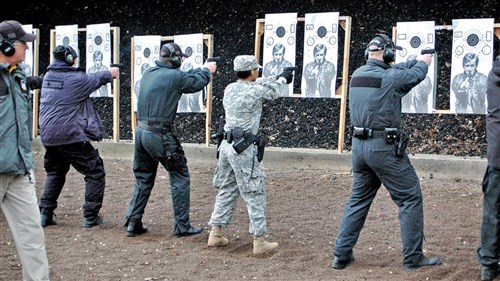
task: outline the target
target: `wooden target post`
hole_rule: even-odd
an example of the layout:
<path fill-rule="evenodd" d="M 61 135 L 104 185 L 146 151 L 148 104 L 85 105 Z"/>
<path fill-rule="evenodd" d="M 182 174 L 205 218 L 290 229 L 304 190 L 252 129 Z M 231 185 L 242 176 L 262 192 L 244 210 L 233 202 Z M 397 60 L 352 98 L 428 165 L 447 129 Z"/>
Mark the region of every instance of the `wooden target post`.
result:
<path fill-rule="evenodd" d="M 32 137 L 35 138 L 38 134 L 38 123 L 39 107 L 38 107 L 40 96 L 40 89 L 38 89 L 33 91 L 32 110 Z M 35 28 L 33 30 L 34 34 L 36 34 L 37 38 L 33 43 L 33 76 L 39 76 L 39 52 L 40 54 L 39 46 L 40 30 Z"/>
<path fill-rule="evenodd" d="M 206 126 L 206 135 L 205 133 L 206 144 L 207 148 L 210 144 L 211 130 L 212 126 L 211 124 L 212 102 L 212 77 L 210 81 L 206 88 Z M 203 42 L 207 47 L 207 57 L 213 57 L 213 34 L 203 34 Z M 133 100 L 134 90 L 135 56 L 135 52 L 131 51 L 131 101 Z M 134 141 L 135 139 L 135 131 L 137 123 L 137 114 L 134 108 L 133 102 L 131 104 L 131 113 L 132 131 Z M 161 36 L 161 42 L 173 42 L 175 36 Z M 134 36 L 131 39 L 131 50 L 134 50 Z"/>
<path fill-rule="evenodd" d="M 116 77 L 118 78 L 113 79 L 113 85 L 112 89 L 113 93 L 113 142 L 119 142 L 119 138 L 120 106 L 120 76 Z M 112 27 L 110 28 L 113 39 L 112 51 L 113 50 L 112 57 L 112 61 L 115 65 L 120 63 L 119 57 L 120 51 L 120 44 L 119 46 L 120 38 L 120 27 Z M 53 53 L 52 53 L 56 46 L 56 33 L 55 29 L 51 29 L 50 34 L 50 62 L 54 61 L 53 60 Z M 87 28 L 78 28 L 78 32 L 86 32 Z M 38 116 L 35 124 L 38 125 Z"/>
<path fill-rule="evenodd" d="M 343 59 L 342 80 L 340 87 L 335 92 L 334 98 L 341 98 L 339 125 L 338 144 L 339 153 L 343 152 L 345 128 L 345 122 L 348 85 L 348 78 L 351 34 L 351 16 L 339 16 L 339 24 L 343 29 L 345 31 L 344 40 Z M 265 19 L 256 19 L 256 27 L 255 40 L 254 53 L 258 61 L 260 61 L 261 51 L 260 52 L 262 37 L 265 31 Z M 303 22 L 305 21 L 305 17 L 298 17 L 297 20 Z"/>
<path fill-rule="evenodd" d="M 447 109 L 435 109 L 431 112 L 437 114 L 463 114 L 461 113 L 451 112 L 451 110 Z M 436 25 L 434 30 L 447 30 L 451 31 L 453 30 L 453 26 L 451 25 Z M 500 38 L 500 23 L 496 23 L 495 25 L 494 23 L 494 31 L 495 35 L 499 40 Z M 392 38 L 396 38 L 397 32 L 397 27 L 393 25 L 392 32 Z M 436 61 L 434 62 L 437 62 L 437 50 L 436 53 Z M 397 44 L 396 42 L 395 40 L 395 44 Z"/>

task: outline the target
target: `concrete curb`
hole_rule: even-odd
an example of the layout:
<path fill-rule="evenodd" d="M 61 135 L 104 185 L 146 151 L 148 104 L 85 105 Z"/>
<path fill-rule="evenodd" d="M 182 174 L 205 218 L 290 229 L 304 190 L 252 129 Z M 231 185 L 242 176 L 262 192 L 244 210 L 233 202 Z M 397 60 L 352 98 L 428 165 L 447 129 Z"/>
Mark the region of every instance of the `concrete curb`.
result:
<path fill-rule="evenodd" d="M 326 170 L 335 174 L 350 174 L 351 170 L 351 156 L 350 152 L 339 153 L 335 150 L 288 148 L 267 147 L 265 153 L 264 159 L 266 168 L 293 169 L 302 170 L 315 169 Z M 482 180 L 485 171 L 487 166 L 487 160 L 479 157 L 460 157 L 444 155 L 438 155 L 419 154 L 415 155 L 410 155 L 410 159 L 420 177 L 427 178 L 445 179 Z M 102 157 L 106 159 L 133 159 L 133 141 L 121 141 L 117 143 L 106 139 L 105 141 L 92 143 L 98 149 Z M 204 144 L 199 144 L 185 143 L 183 145 L 187 158 L 189 162 L 205 162 L 210 165 L 216 165 L 216 146 L 212 145 L 208 147 Z M 35 153 L 43 153 L 44 149 L 39 138 L 36 138 L 33 142 L 33 149 Z"/>

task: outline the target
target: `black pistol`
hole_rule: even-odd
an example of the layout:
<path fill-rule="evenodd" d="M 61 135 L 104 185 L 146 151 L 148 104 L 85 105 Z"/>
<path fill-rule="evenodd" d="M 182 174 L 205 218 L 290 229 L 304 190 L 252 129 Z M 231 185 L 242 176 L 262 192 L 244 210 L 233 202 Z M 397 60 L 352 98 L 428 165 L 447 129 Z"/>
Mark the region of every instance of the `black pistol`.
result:
<path fill-rule="evenodd" d="M 110 66 L 111 67 L 124 68 L 124 65 L 119 63 L 111 63 Z"/>
<path fill-rule="evenodd" d="M 293 66 L 295 67 L 285 67 L 283 70 L 283 72 L 292 72 L 297 70 L 297 67 Z"/>
<path fill-rule="evenodd" d="M 210 57 L 206 59 L 206 62 L 216 62 L 217 70 L 214 74 L 215 75 L 217 74 L 218 70 L 218 69 L 222 64 L 222 60 L 220 56 L 215 56 L 217 57 Z"/>
<path fill-rule="evenodd" d="M 425 49 L 422 49 L 421 51 L 421 55 L 430 54 L 435 54 L 435 49 L 433 48 L 429 48 Z"/>
<path fill-rule="evenodd" d="M 216 62 L 217 64 L 221 64 L 222 62 L 221 57 L 219 56 L 215 56 L 217 57 L 210 57 L 206 59 L 206 62 Z"/>

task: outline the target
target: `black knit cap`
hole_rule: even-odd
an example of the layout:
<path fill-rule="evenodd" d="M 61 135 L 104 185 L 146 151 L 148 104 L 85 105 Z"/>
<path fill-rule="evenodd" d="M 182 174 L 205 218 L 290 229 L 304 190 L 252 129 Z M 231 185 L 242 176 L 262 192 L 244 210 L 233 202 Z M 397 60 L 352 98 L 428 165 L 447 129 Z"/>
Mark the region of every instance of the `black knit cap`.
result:
<path fill-rule="evenodd" d="M 62 60 L 65 61 L 68 54 L 71 54 L 73 57 L 73 59 L 76 59 L 78 56 L 77 52 L 69 45 L 65 44 L 64 45 L 60 45 L 56 46 L 53 52 L 54 59 Z"/>

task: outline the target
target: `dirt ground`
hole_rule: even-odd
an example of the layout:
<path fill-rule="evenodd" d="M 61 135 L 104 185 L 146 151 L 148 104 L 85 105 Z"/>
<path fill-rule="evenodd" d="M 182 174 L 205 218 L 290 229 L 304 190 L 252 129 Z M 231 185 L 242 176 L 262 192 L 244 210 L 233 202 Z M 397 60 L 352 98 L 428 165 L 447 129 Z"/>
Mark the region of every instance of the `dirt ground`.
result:
<path fill-rule="evenodd" d="M 252 256 L 252 238 L 248 233 L 248 217 L 242 200 L 238 202 L 237 211 L 230 226 L 222 232 L 231 241 L 225 248 L 207 248 L 208 224 L 216 193 L 211 184 L 215 163 L 190 161 L 189 165 L 192 178 L 191 195 L 191 220 L 194 225 L 205 227 L 206 231 L 201 235 L 179 238 L 173 236 L 171 199 L 166 171 L 160 171 L 143 219 L 150 227 L 149 233 L 133 238 L 125 236 L 124 217 L 131 195 L 133 183 L 131 160 L 105 159 L 107 186 L 102 212 L 109 224 L 88 229 L 82 228 L 83 177 L 71 168 L 56 211 L 58 225 L 45 228 L 46 242 L 52 280 L 272 280 L 479 280 L 480 266 L 475 257 L 475 250 L 479 242 L 482 207 L 482 195 L 479 181 L 443 180 L 422 178 L 421 183 L 424 196 L 425 234 L 424 250 L 428 256 L 441 256 L 444 262 L 443 266 L 422 268 L 414 272 L 406 272 L 402 267 L 402 254 L 397 208 L 384 188 L 379 191 L 355 250 L 356 261 L 341 272 L 330 267 L 334 240 L 344 204 L 350 193 L 351 176 L 335 174 L 325 170 L 267 170 L 268 214 L 268 239 L 280 243 L 278 250 L 262 257 Z M 4 216 L 0 214 L 0 281 L 22 280 L 20 264 L 11 234 L 7 226 Z M 42 193 L 45 176 L 40 155 L 36 156 L 38 194 Z"/>

